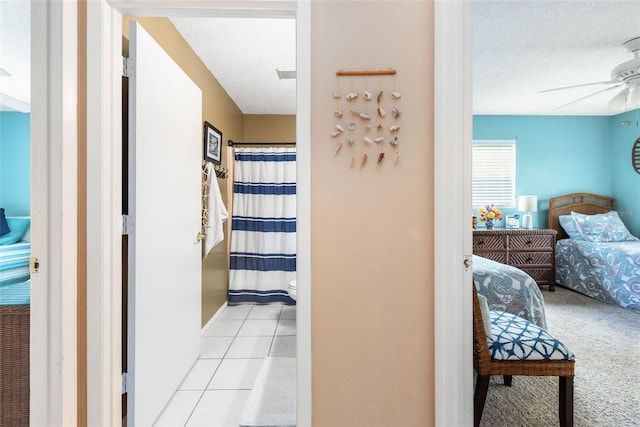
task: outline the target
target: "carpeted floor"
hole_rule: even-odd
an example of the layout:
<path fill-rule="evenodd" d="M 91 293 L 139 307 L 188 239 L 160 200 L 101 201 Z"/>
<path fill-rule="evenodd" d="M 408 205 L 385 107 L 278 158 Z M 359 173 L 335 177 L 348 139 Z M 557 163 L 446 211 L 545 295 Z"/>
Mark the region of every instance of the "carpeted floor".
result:
<path fill-rule="evenodd" d="M 576 355 L 575 397 L 574 404 L 574 427 L 623 427 L 640 426 L 640 313 L 600 302 L 564 288 L 556 287 L 556 293 L 543 290 L 549 331 L 572 349 Z M 494 377 L 491 381 L 481 427 L 542 427 L 559 425 L 558 416 L 557 378 L 535 377 L 514 377 L 512 388 L 504 386 L 501 377 Z"/>

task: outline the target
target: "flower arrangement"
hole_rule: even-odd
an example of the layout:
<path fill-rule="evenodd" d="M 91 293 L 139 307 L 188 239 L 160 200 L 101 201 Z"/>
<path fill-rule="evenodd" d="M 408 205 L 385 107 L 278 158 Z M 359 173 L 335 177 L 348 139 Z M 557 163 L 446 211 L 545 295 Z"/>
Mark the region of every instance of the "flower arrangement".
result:
<path fill-rule="evenodd" d="M 492 204 L 490 205 L 486 205 L 479 209 L 479 220 L 482 222 L 493 223 L 494 220 L 502 220 L 502 211 L 500 210 Z"/>

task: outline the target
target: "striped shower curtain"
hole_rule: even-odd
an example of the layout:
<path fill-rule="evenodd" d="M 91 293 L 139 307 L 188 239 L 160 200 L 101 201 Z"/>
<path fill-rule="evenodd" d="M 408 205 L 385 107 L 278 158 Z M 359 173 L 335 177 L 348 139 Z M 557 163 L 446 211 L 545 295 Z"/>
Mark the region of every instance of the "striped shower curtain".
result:
<path fill-rule="evenodd" d="M 296 148 L 236 148 L 234 156 L 234 192 L 233 196 L 230 262 L 230 279 L 228 295 L 229 304 L 248 302 L 261 303 L 282 302 L 292 304 L 296 302 L 288 296 L 287 288 L 289 283 L 296 275 Z"/>

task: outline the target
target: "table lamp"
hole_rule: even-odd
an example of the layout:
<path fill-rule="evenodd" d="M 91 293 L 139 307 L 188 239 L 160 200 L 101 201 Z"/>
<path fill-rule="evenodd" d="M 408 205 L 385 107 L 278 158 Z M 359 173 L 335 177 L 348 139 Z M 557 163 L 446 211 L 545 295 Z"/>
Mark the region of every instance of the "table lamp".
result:
<path fill-rule="evenodd" d="M 522 228 L 527 229 L 533 228 L 531 212 L 537 212 L 537 196 L 531 195 L 524 195 L 519 197 L 518 210 L 525 212 L 522 218 Z"/>

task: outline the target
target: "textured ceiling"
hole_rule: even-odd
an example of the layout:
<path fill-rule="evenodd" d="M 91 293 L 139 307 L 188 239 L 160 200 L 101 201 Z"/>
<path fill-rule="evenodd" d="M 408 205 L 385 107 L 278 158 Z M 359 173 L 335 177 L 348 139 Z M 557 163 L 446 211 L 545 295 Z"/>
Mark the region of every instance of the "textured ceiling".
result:
<path fill-rule="evenodd" d="M 220 18 L 170 18 L 178 30 L 235 102 L 244 114 L 296 114 L 296 79 L 279 79 L 277 71 L 291 71 L 296 69 L 296 44 L 295 19 L 256 19 Z"/>
<path fill-rule="evenodd" d="M 586 87 L 541 94 L 536 92 L 545 89 L 609 80 L 611 70 L 619 63 L 633 59 L 633 55 L 622 48 L 621 43 L 640 35 L 640 1 L 474 1 L 472 10 L 473 30 L 473 114 L 596 115 L 611 115 L 621 111 L 608 111 L 607 103 L 620 89 L 606 92 L 563 108 L 554 109 L 583 96 L 608 87 L 607 85 Z"/>
<path fill-rule="evenodd" d="M 30 110 L 30 13 L 28 0 L 0 0 L 0 67 L 8 72 L 10 76 L 0 74 L 0 111 L 17 111 L 26 112 Z"/>
<path fill-rule="evenodd" d="M 555 108 L 608 86 L 592 86 L 540 94 L 543 89 L 609 80 L 611 70 L 620 63 L 632 59 L 632 55 L 621 47 L 621 43 L 640 35 L 640 1 L 603 0 L 599 1 L 538 1 L 515 0 L 488 1 L 474 0 L 472 10 L 473 32 L 473 114 L 608 115 L 618 113 L 607 108 L 607 103 L 619 90 L 611 90 L 563 108 Z M 279 80 L 275 70 L 295 70 L 295 19 L 186 18 L 170 18 L 244 114 L 295 114 L 295 80 Z M 0 0 L 0 66 L 11 73 L 12 77 L 0 77 L 0 92 L 6 95 L 0 101 L 20 101 L 14 105 L 29 104 L 29 13 L 27 0 Z"/>

